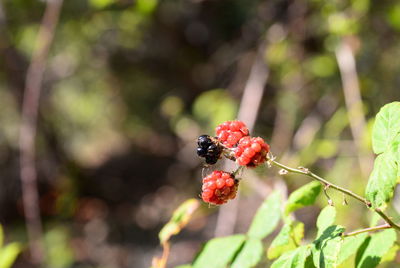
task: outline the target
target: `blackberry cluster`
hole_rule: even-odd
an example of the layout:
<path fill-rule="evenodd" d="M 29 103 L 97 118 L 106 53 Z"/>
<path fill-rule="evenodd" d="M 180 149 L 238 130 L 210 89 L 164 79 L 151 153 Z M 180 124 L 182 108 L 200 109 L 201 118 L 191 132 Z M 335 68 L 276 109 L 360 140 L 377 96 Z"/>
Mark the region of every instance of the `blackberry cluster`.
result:
<path fill-rule="evenodd" d="M 268 144 L 262 138 L 249 136 L 249 130 L 242 121 L 235 120 L 233 121 L 227 121 L 217 126 L 216 131 L 216 137 L 212 137 L 208 135 L 202 135 L 198 137 L 198 145 L 197 152 L 198 156 L 205 158 L 206 163 L 212 165 L 216 163 L 223 153 L 225 157 L 236 162 L 238 165 L 248 167 L 255 167 L 265 162 L 270 149 Z M 202 194 L 201 195 L 203 201 L 210 204 L 219 205 L 226 203 L 227 201 L 236 197 L 239 180 L 234 178 L 234 173 L 230 173 L 219 170 L 215 171 L 203 178 Z"/>
<path fill-rule="evenodd" d="M 227 201 L 236 197 L 237 190 L 238 186 L 238 182 L 231 173 L 226 172 L 222 171 L 214 171 L 203 179 L 202 193 L 202 197 L 203 201 L 212 204 L 216 205 L 220 205 L 226 203 Z"/>
<path fill-rule="evenodd" d="M 197 152 L 198 156 L 203 157 L 205 158 L 205 162 L 208 164 L 212 165 L 216 163 L 220 157 L 222 152 L 222 150 L 221 146 L 219 146 L 218 142 L 211 138 L 210 136 L 206 135 L 202 135 L 198 137 L 198 142 L 197 140 L 198 145 Z"/>

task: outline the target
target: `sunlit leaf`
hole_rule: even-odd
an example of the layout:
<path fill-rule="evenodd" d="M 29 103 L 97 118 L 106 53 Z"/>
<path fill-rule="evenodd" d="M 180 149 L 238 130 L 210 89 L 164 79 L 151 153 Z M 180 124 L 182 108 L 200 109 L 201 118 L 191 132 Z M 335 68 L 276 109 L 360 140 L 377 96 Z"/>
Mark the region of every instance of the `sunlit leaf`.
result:
<path fill-rule="evenodd" d="M 335 221 L 336 215 L 336 211 L 335 207 L 331 206 L 326 206 L 320 213 L 317 219 L 317 223 L 316 223 L 318 230 L 317 238 L 318 237 L 322 235 L 322 234 L 328 227 L 333 225 Z"/>
<path fill-rule="evenodd" d="M 372 234 L 366 239 L 359 249 L 356 256 L 356 260 L 355 264 L 357 268 L 373 268 L 377 266 L 380 262 L 382 258 L 390 249 L 393 245 L 397 238 L 396 235 L 396 231 L 392 229 L 388 229 L 386 230 Z"/>
<path fill-rule="evenodd" d="M 2 225 L 0 225 L 0 249 L 3 245 L 4 241 L 4 231 Z"/>
<path fill-rule="evenodd" d="M 115 2 L 115 0 L 89 0 L 90 5 L 94 7 L 95 8 L 100 9 L 104 8 L 109 5 Z"/>
<path fill-rule="evenodd" d="M 191 217 L 194 212 L 199 206 L 199 201 L 195 199 L 189 199 L 180 205 L 174 212 L 172 216 L 170 221 L 163 227 L 159 234 L 159 237 L 161 244 L 169 240 L 170 237 L 180 232 L 182 228 L 184 228 L 189 221 Z"/>
<path fill-rule="evenodd" d="M 379 112 L 376 116 L 372 134 L 372 141 L 373 151 L 377 154 L 383 153 L 388 150 L 395 139 L 398 138 L 400 131 L 400 102 L 392 102 L 382 107 Z"/>
<path fill-rule="evenodd" d="M 194 268 L 205 268 L 203 267 L 212 268 L 224 268 L 228 266 L 233 260 L 236 254 L 242 246 L 246 239 L 245 235 L 240 234 L 226 237 L 216 238 L 210 240 L 206 244 L 194 262 L 193 265 Z"/>
<path fill-rule="evenodd" d="M 368 183 L 366 189 L 366 197 L 372 204 L 374 208 L 383 206 L 392 198 L 394 191 L 395 186 L 397 182 L 398 168 L 397 164 L 391 152 L 386 152 L 377 156 L 375 161 L 373 170 L 369 178 Z"/>
<path fill-rule="evenodd" d="M 290 195 L 287 201 L 285 209 L 285 214 L 288 214 L 300 208 L 314 204 L 315 201 L 317 197 L 321 190 L 321 185 L 319 182 L 313 181 L 301 187 L 292 193 Z"/>
<path fill-rule="evenodd" d="M 148 14 L 152 13 L 157 6 L 158 1 L 156 0 L 137 0 L 136 3 L 136 8 L 140 13 L 144 14 Z"/>
<path fill-rule="evenodd" d="M 398 244 L 394 244 L 386 253 L 381 259 L 381 263 L 385 262 L 389 262 L 393 261 L 396 257 L 397 253 L 400 248 L 400 246 Z"/>
<path fill-rule="evenodd" d="M 243 248 L 240 251 L 238 255 L 235 259 L 231 267 L 232 268 L 247 268 L 254 267 L 260 261 L 263 254 L 263 246 L 261 240 L 252 238 L 249 238 L 245 243 Z"/>
<path fill-rule="evenodd" d="M 186 264 L 182 265 L 176 266 L 173 268 L 192 268 L 192 265 L 190 264 Z"/>
<path fill-rule="evenodd" d="M 12 267 L 13 264 L 18 255 L 21 251 L 22 250 L 22 246 L 18 243 L 14 242 L 7 245 L 0 250 L 0 268 L 8 268 Z"/>
<path fill-rule="evenodd" d="M 267 255 L 269 259 L 273 259 L 278 257 L 284 253 L 288 251 L 292 250 L 298 247 L 304 235 L 304 224 L 300 222 L 291 222 L 284 225 L 279 233 L 272 242 L 269 248 L 268 247 Z"/>
<path fill-rule="evenodd" d="M 364 242 L 368 235 L 367 233 L 362 233 L 355 236 L 345 237 L 339 253 L 338 258 L 337 264 L 341 264 L 354 254 L 355 254 L 362 243 Z"/>
<path fill-rule="evenodd" d="M 341 247 L 343 243 L 343 239 L 341 235 L 344 231 L 343 227 L 335 225 L 332 225 L 323 230 L 321 234 L 318 239 L 313 242 L 314 246 L 312 249 L 313 260 L 316 267 L 320 267 L 331 268 L 335 267 L 339 264 L 338 262 L 338 258 Z"/>
<path fill-rule="evenodd" d="M 310 250 L 309 246 L 303 246 L 294 250 L 287 252 L 282 255 L 272 264 L 271 268 L 304 268 L 305 266 L 306 259 L 310 254 Z"/>
<path fill-rule="evenodd" d="M 258 210 L 255 215 L 248 231 L 248 236 L 254 238 L 263 239 L 269 234 L 276 228 L 280 218 L 281 214 L 281 194 L 277 191 L 268 196 Z"/>
<path fill-rule="evenodd" d="M 47 250 L 46 253 L 46 266 L 49 267 L 59 268 L 66 267 L 70 267 L 74 262 L 74 253 L 71 247 L 70 234 L 67 228 L 60 226 L 55 226 L 48 230 L 45 234 L 45 241 Z"/>
<path fill-rule="evenodd" d="M 392 27 L 398 31 L 400 31 L 400 4 L 396 4 L 398 5 L 395 5 L 387 12 L 386 17 L 387 20 Z"/>

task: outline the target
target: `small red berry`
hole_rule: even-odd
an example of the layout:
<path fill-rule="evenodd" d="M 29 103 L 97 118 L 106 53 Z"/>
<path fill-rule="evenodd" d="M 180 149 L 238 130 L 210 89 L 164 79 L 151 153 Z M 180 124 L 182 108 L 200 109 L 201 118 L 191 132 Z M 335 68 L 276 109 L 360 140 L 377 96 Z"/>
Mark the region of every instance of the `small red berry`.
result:
<path fill-rule="evenodd" d="M 234 147 L 241 138 L 249 135 L 249 131 L 245 124 L 241 121 L 227 121 L 217 126 L 216 130 L 216 134 L 220 142 L 226 146 L 226 147 L 230 148 Z"/>
<path fill-rule="evenodd" d="M 206 202 L 211 204 L 220 205 L 225 203 L 229 200 L 235 198 L 236 196 L 238 185 L 238 180 L 235 180 L 233 175 L 227 172 L 219 171 L 214 171 L 209 175 L 204 178 L 203 177 L 202 195 L 202 199 Z"/>
<path fill-rule="evenodd" d="M 236 160 L 239 165 L 250 167 L 255 167 L 265 162 L 267 153 L 269 152 L 269 146 L 263 139 L 259 137 L 253 138 L 246 136 L 241 139 L 235 149 L 235 154 Z"/>

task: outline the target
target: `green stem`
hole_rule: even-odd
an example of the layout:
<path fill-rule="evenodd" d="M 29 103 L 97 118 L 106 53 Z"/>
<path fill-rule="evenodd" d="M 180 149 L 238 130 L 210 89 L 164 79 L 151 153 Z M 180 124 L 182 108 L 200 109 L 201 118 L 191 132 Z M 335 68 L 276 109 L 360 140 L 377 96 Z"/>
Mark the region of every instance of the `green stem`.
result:
<path fill-rule="evenodd" d="M 373 227 L 363 229 L 347 233 L 346 233 L 341 236 L 346 237 L 353 236 L 366 232 L 371 232 L 379 230 L 388 229 L 393 227 L 389 224 L 387 223 L 385 224 Z"/>
<path fill-rule="evenodd" d="M 269 163 L 285 170 L 288 172 L 300 174 L 310 177 L 322 183 L 326 187 L 335 189 L 365 204 L 368 208 L 372 208 L 371 202 L 347 189 L 336 185 L 313 173 L 305 168 L 292 168 L 284 165 L 274 160 L 273 157 L 268 158 Z M 394 228 L 400 231 L 400 226 L 391 220 L 391 218 L 385 214 L 382 210 L 378 208 L 372 209 L 381 216 L 387 223 L 391 228 Z"/>

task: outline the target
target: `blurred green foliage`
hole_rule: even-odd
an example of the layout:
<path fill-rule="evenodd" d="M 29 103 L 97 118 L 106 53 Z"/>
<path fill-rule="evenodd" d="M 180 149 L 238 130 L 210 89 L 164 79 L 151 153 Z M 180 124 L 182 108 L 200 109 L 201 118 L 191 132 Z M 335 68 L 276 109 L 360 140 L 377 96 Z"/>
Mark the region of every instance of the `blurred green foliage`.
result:
<path fill-rule="evenodd" d="M 14 242 L 6 244 L 4 242 L 4 233 L 3 228 L 0 224 L 0 267 L 3 268 L 8 268 L 12 267 L 17 257 L 21 252 L 23 248 L 21 244 L 17 242 Z"/>
<path fill-rule="evenodd" d="M 44 240 L 51 242 L 47 262 L 49 267 L 148 267 L 158 248 L 157 233 L 179 202 L 199 195 L 202 164 L 194 153 L 196 136 L 212 132 L 216 125 L 225 120 L 235 119 L 256 52 L 261 48 L 269 73 L 254 132 L 271 143 L 273 153 L 293 166 L 303 165 L 314 169 L 334 182 L 352 189 L 358 193 L 364 193 L 368 177 L 362 169 L 372 170 L 372 165 L 360 165 L 363 158 L 372 158 L 371 145 L 372 119 L 383 104 L 400 99 L 400 4 L 395 1 L 341 0 L 328 1 L 284 0 L 259 1 L 225 0 L 212 1 L 156 0 L 90 0 L 86 1 L 65 1 L 48 60 L 41 96 L 37 144 L 37 162 L 42 216 L 45 228 Z M 26 242 L 18 170 L 18 130 L 25 77 L 46 2 L 34 0 L 5 0 L 0 3 L 0 175 L 0 219 L 12 241 Z M 364 117 L 366 124 L 359 148 L 354 143 L 344 93 L 335 51 L 342 42 L 349 44 L 355 57 Z M 209 239 L 215 224 L 216 210 L 203 208 L 202 216 L 176 240 L 178 249 L 172 248 L 172 265 L 191 262 L 201 241 Z M 351 203 L 337 214 L 338 223 L 349 228 L 369 224 L 370 219 L 357 204 Z M 299 210 L 294 214 L 305 223 L 305 239 L 313 239 L 317 207 L 324 207 L 327 201 L 320 195 L 316 206 Z M 264 198 L 257 195 L 257 188 L 244 181 L 244 202 L 255 211 Z M 266 187 L 273 187 L 271 171 L 259 169 L 255 175 Z M 285 182 L 289 193 L 307 182 L 290 174 Z M 236 224 L 241 232 L 246 232 L 252 213 L 242 213 Z M 24 254 L 17 260 L 16 267 L 27 267 L 30 259 Z M 331 193 L 334 204 L 341 204 L 344 200 L 340 194 Z M 397 209 L 392 208 L 394 220 L 400 218 Z M 297 252 L 301 258 L 306 251 Z"/>

